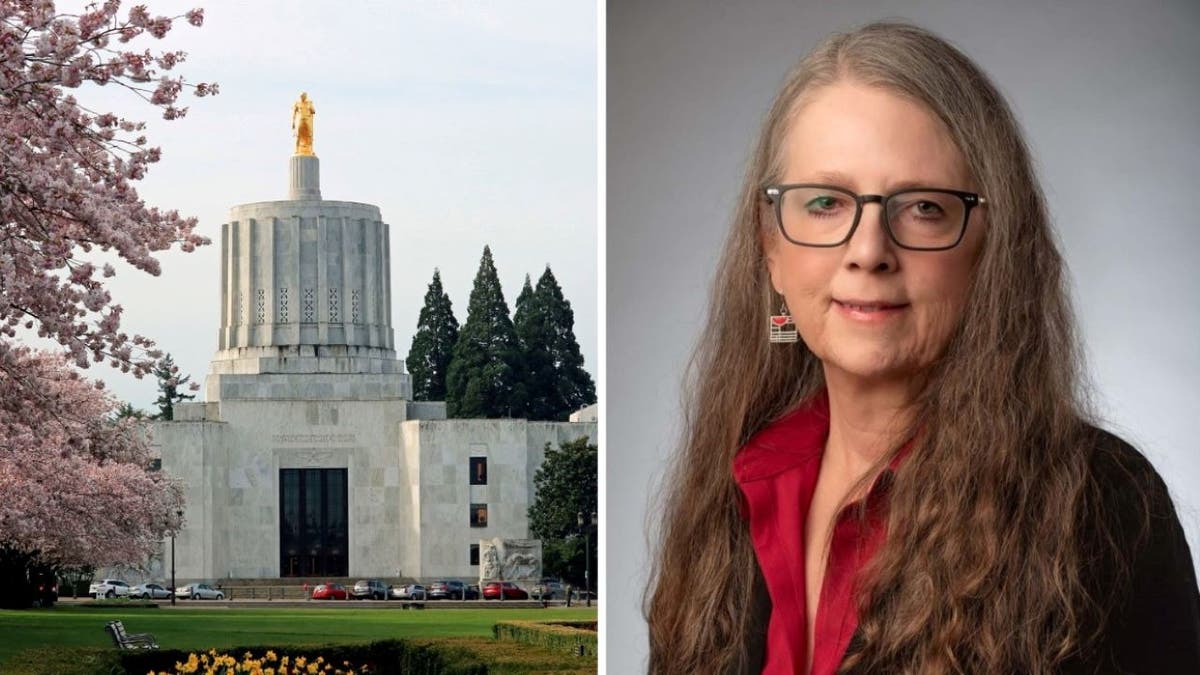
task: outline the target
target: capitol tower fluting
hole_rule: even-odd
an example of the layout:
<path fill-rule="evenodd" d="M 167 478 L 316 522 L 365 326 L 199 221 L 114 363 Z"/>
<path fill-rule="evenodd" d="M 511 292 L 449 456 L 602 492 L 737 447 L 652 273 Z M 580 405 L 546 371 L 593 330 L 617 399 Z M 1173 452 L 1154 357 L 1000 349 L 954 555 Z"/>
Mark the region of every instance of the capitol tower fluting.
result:
<path fill-rule="evenodd" d="M 389 227 L 375 204 L 321 199 L 319 159 L 313 154 L 296 154 L 289 159 L 289 199 L 235 205 L 221 231 L 221 325 L 212 373 L 398 373 L 402 371 L 395 357 L 391 310 Z"/>

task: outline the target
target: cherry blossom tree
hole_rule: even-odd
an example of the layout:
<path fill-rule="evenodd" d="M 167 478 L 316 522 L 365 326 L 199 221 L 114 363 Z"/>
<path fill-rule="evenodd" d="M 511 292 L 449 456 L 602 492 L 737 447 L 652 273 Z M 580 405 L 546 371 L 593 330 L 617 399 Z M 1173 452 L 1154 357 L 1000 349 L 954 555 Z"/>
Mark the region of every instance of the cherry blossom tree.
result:
<path fill-rule="evenodd" d="M 0 541 L 15 549 L 37 552 L 45 559 L 68 564 L 110 565 L 140 561 L 158 549 L 163 532 L 179 527 L 178 510 L 182 504 L 182 487 L 159 472 L 150 470 L 151 456 L 144 429 L 134 419 L 113 417 L 119 401 L 68 365 L 63 355 L 0 344 L 0 401 L 0 497 Z M 12 372 L 18 372 L 29 381 L 13 380 Z"/>
<path fill-rule="evenodd" d="M 121 305 L 113 303 L 102 279 L 116 274 L 111 263 L 98 267 L 78 256 L 92 251 L 113 252 L 138 269 L 157 276 L 160 264 L 152 254 L 178 244 L 185 252 L 209 241 L 193 232 L 197 220 L 144 205 L 133 185 L 162 154 L 140 134 L 146 124 L 90 109 L 69 92 L 87 85 L 121 86 L 160 110 L 166 120 L 181 118 L 188 109 L 177 105 L 185 80 L 165 75 L 185 60 L 183 51 L 140 52 L 120 47 L 146 35 L 163 39 L 178 18 L 200 26 L 204 13 L 195 9 L 179 17 L 151 16 L 144 6 L 134 6 L 120 19 L 120 1 L 110 0 L 79 15 L 58 14 L 50 0 L 0 0 L 0 195 L 0 288 L 5 302 L 0 307 L 0 338 L 15 338 L 20 324 L 60 343 L 77 367 L 107 359 L 113 366 L 141 377 L 150 371 L 159 355 L 148 339 L 120 331 Z M 215 85 L 201 83 L 191 87 L 199 97 L 216 92 Z"/>
<path fill-rule="evenodd" d="M 154 16 L 141 4 L 122 12 L 120 0 L 89 5 L 78 15 L 58 11 L 53 0 L 0 0 L 0 548 L 58 561 L 103 564 L 140 560 L 156 546 L 164 531 L 177 527 L 180 487 L 148 469 L 147 440 L 127 421 L 107 421 L 117 402 L 75 371 L 101 361 L 139 378 L 151 372 L 161 353 L 148 338 L 121 331 L 122 308 L 110 296 L 104 281 L 117 273 L 112 264 L 95 261 L 102 253 L 155 276 L 161 270 L 154 254 L 176 246 L 187 252 L 209 241 L 195 233 L 196 219 L 146 205 L 133 186 L 162 155 L 144 136 L 145 123 L 90 108 L 83 102 L 91 86 L 121 87 L 172 121 L 187 114 L 178 97 L 189 88 L 197 97 L 218 93 L 215 84 L 188 82 L 172 73 L 185 59 L 184 52 L 134 49 L 135 42 L 164 38 L 178 21 L 200 27 L 204 12 L 198 8 L 177 16 Z M 23 336 L 34 334 L 62 345 L 59 353 L 36 352 L 20 344 Z"/>

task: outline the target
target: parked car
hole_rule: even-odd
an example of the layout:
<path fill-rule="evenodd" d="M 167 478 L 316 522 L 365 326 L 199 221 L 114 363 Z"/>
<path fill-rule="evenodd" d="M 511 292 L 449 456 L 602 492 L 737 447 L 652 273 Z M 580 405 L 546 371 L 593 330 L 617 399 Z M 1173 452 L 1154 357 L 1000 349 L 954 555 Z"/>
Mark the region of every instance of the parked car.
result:
<path fill-rule="evenodd" d="M 382 581 L 375 579 L 369 580 L 361 580 L 355 583 L 349 594 L 354 598 L 359 599 L 368 598 L 366 599 L 384 600 L 387 598 L 388 588 Z"/>
<path fill-rule="evenodd" d="M 175 592 L 176 598 L 189 598 L 194 600 L 207 599 L 223 600 L 225 596 L 223 592 L 214 588 L 208 584 L 190 584 L 178 588 Z"/>
<path fill-rule="evenodd" d="M 451 599 L 466 600 L 466 586 L 463 581 L 453 580 L 441 580 L 432 584 L 428 589 L 429 599 L 433 600 L 438 599 Z"/>
<path fill-rule="evenodd" d="M 543 599 L 552 599 L 564 597 L 565 592 L 565 588 L 560 579 L 554 578 L 542 578 L 540 582 L 531 588 L 530 593 L 533 597 Z"/>
<path fill-rule="evenodd" d="M 125 581 L 114 579 L 104 579 L 92 583 L 89 588 L 89 594 L 98 599 L 102 597 L 108 598 L 119 597 L 126 597 L 130 595 L 130 587 Z"/>
<path fill-rule="evenodd" d="M 522 589 L 513 582 L 489 582 L 483 588 L 482 593 L 484 600 L 495 599 L 500 599 L 502 588 L 504 599 L 528 599 L 529 595 L 526 591 Z"/>
<path fill-rule="evenodd" d="M 417 584 L 407 584 L 409 585 L 393 586 L 390 590 L 390 598 L 401 600 L 421 600 L 423 601 L 428 599 L 428 593 L 424 586 Z"/>
<path fill-rule="evenodd" d="M 476 584 L 471 584 L 466 586 L 466 593 L 465 600 L 479 600 L 481 596 L 480 586 Z"/>
<path fill-rule="evenodd" d="M 311 598 L 315 600 L 344 600 L 348 599 L 349 594 L 344 586 L 340 584 L 331 584 L 318 585 L 314 587 Z"/>
<path fill-rule="evenodd" d="M 152 584 L 144 584 L 132 587 L 130 593 L 131 598 L 152 599 L 169 599 L 172 592 L 160 585 L 151 583 Z"/>

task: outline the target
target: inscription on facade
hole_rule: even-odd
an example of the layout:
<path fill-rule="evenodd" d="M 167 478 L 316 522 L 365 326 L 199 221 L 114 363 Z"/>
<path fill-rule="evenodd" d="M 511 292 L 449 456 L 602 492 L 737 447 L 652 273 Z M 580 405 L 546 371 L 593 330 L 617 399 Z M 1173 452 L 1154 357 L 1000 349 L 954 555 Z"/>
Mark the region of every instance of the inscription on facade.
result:
<path fill-rule="evenodd" d="M 276 434 L 272 436 L 272 442 L 279 444 L 302 444 L 306 445 L 319 444 L 331 445 L 342 444 L 357 444 L 357 436 L 354 434 Z"/>

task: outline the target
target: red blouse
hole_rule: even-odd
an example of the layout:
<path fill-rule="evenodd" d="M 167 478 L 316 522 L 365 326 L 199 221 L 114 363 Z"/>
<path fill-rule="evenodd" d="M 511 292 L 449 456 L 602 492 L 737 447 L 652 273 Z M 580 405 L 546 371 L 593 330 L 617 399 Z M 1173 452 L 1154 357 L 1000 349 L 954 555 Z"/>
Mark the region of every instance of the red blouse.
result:
<path fill-rule="evenodd" d="M 763 675 L 804 674 L 807 634 L 804 532 L 807 514 L 815 488 L 829 428 L 829 407 L 827 394 L 823 392 L 756 434 L 739 452 L 734 461 L 734 476 L 744 496 L 743 515 L 748 521 L 754 549 L 772 602 L 763 671 Z M 892 461 L 889 468 L 874 482 L 866 496 L 867 527 L 860 532 L 856 512 L 861 503 L 850 503 L 839 513 L 833 527 L 830 550 L 815 618 L 814 647 L 811 675 L 834 674 L 858 625 L 852 585 L 857 572 L 877 549 L 884 536 L 886 497 L 892 474 L 911 447 L 909 443 Z"/>

